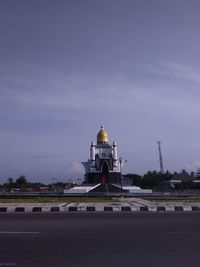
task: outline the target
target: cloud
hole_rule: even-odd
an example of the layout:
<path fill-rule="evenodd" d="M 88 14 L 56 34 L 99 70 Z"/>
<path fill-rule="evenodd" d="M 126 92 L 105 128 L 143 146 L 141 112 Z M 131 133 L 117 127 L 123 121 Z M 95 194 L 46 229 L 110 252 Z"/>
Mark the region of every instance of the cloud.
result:
<path fill-rule="evenodd" d="M 2 68 L 0 80 L 2 89 L 0 93 L 1 98 L 1 109 L 13 111 L 15 112 L 9 112 L 10 115 L 24 117 L 35 117 L 40 116 L 61 118 L 65 117 L 76 118 L 76 112 L 85 111 L 90 107 L 94 110 L 97 104 L 100 106 L 109 107 L 109 105 L 105 105 L 111 101 L 114 107 L 115 105 L 115 101 L 119 102 L 118 99 L 124 95 L 125 88 L 121 89 L 118 84 L 118 77 L 114 76 L 108 78 L 107 76 L 102 74 L 94 75 L 86 73 L 71 73 L 65 74 L 60 72 L 56 72 L 50 69 L 44 69 L 38 66 L 28 64 L 17 63 L 16 62 L 12 68 Z"/>
<path fill-rule="evenodd" d="M 70 173 L 79 174 L 83 174 L 84 169 L 81 163 L 77 162 L 73 162 L 73 164 L 72 162 L 68 168 L 68 170 Z"/>
<path fill-rule="evenodd" d="M 187 79 L 187 80 L 198 83 L 199 85 L 200 81 L 200 72 L 188 65 L 183 65 L 176 63 L 168 63 L 167 66 L 171 72 L 171 74 L 179 78 Z"/>
<path fill-rule="evenodd" d="M 178 78 L 182 80 L 187 80 L 191 82 L 194 82 L 198 84 L 200 83 L 200 70 L 198 70 L 195 68 L 189 65 L 176 63 L 177 62 L 168 62 L 168 63 L 157 65 L 145 65 L 145 69 L 150 72 L 157 74 L 169 76 Z"/>
<path fill-rule="evenodd" d="M 62 155 L 34 155 L 29 157 L 39 159 L 57 158 L 63 158 L 67 156 L 65 155 L 66 156 Z"/>

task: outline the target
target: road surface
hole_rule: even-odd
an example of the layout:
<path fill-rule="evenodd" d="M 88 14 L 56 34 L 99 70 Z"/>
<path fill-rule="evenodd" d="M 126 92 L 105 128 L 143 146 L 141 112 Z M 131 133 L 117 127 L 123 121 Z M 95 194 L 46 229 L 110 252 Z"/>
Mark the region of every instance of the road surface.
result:
<path fill-rule="evenodd" d="M 35 267 L 114 267 L 120 266 L 127 267 L 167 267 L 171 266 L 182 267 L 200 267 L 200 213 L 195 213 L 45 213 L 0 214 L 0 266 Z"/>

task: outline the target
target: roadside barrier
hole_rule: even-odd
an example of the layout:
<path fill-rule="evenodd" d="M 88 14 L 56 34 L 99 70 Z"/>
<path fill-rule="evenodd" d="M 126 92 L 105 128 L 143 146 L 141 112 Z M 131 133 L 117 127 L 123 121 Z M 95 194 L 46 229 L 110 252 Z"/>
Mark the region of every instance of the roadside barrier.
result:
<path fill-rule="evenodd" d="M 59 212 L 60 210 L 60 208 L 55 206 L 56 207 L 51 207 L 50 210 L 52 212 Z"/>
<path fill-rule="evenodd" d="M 7 212 L 7 207 L 0 207 L 0 212 Z"/>
<path fill-rule="evenodd" d="M 148 212 L 149 210 L 147 206 L 141 206 L 140 209 L 140 211 L 144 212 Z"/>
<path fill-rule="evenodd" d="M 158 213 L 159 211 L 163 212 L 161 211 L 166 211 L 166 207 L 164 206 L 158 206 L 157 209 Z"/>
<path fill-rule="evenodd" d="M 200 207 L 198 206 L 193 206 L 191 207 L 192 211 L 200 211 Z"/>
<path fill-rule="evenodd" d="M 32 212 L 42 212 L 42 207 L 33 207 L 32 210 Z"/>
<path fill-rule="evenodd" d="M 104 211 L 113 211 L 113 207 L 111 206 L 105 206 L 104 209 Z"/>
<path fill-rule="evenodd" d="M 92 212 L 96 211 L 96 210 L 95 206 L 87 206 L 86 209 L 86 211 Z"/>
<path fill-rule="evenodd" d="M 77 212 L 78 208 L 77 210 L 77 206 L 70 206 L 68 209 L 69 212 Z"/>
<path fill-rule="evenodd" d="M 181 206 L 175 206 L 174 209 L 176 211 L 184 211 L 183 207 Z"/>
<path fill-rule="evenodd" d="M 25 212 L 25 208 L 23 207 L 16 207 L 15 210 L 15 212 Z"/>
<path fill-rule="evenodd" d="M 121 209 L 122 212 L 130 212 L 131 211 L 131 207 L 129 206 L 122 206 Z"/>
<path fill-rule="evenodd" d="M 141 206 L 137 208 L 137 209 L 130 206 L 118 206 L 117 209 L 115 205 L 105 206 L 95 206 L 95 203 L 94 206 L 88 206 L 84 205 L 80 206 L 68 206 L 68 208 L 63 210 L 58 206 L 52 206 L 47 209 L 44 205 L 44 207 L 40 206 L 26 207 L 15 207 L 11 206 L 5 207 L 0 207 L 0 213 L 4 213 L 6 212 L 8 213 L 13 212 L 17 213 L 24 212 L 77 212 L 147 212 L 151 213 L 160 212 L 200 212 L 200 206 L 153 206 L 147 207 L 149 206 Z"/>

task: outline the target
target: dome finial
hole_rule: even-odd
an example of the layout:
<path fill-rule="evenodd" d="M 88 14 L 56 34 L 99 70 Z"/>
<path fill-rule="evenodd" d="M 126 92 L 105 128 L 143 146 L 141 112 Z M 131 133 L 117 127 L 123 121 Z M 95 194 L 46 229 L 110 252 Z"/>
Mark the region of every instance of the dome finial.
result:
<path fill-rule="evenodd" d="M 104 127 L 102 124 L 101 129 L 97 135 L 97 143 L 100 144 L 107 144 L 108 142 L 108 135 L 106 131 L 105 132 Z"/>

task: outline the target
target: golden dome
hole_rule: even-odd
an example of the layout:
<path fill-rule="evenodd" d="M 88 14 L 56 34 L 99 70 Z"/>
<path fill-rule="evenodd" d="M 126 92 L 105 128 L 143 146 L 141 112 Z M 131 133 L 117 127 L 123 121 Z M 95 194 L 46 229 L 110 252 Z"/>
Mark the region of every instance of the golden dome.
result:
<path fill-rule="evenodd" d="M 101 126 L 101 130 L 98 132 L 97 137 L 97 143 L 108 143 L 108 135 L 106 131 L 104 130 L 103 126 Z"/>

